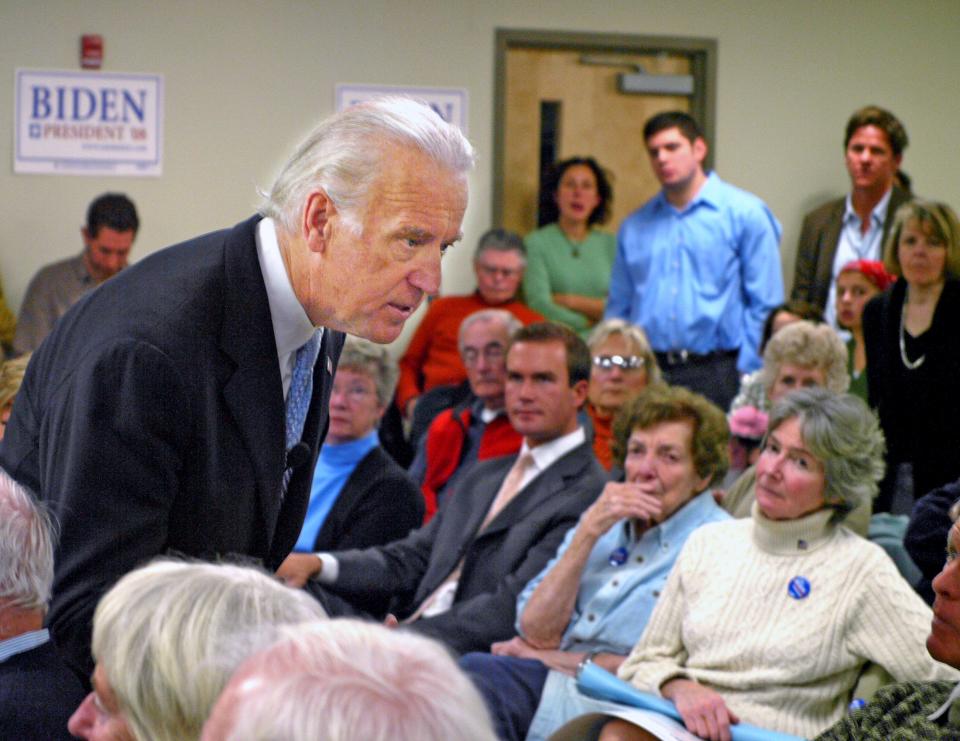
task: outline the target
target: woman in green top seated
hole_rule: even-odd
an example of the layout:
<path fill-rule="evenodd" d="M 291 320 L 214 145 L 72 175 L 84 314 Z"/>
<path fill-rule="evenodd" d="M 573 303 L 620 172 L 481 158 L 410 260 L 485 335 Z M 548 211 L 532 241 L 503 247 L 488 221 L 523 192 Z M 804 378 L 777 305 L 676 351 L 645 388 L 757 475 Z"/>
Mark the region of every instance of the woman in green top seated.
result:
<path fill-rule="evenodd" d="M 558 163 L 543 190 L 540 212 L 540 223 L 546 225 L 526 236 L 527 264 L 524 279 L 524 294 L 529 306 L 549 319 L 566 324 L 583 335 L 603 317 L 616 246 L 614 235 L 595 229 L 595 225 L 604 223 L 609 213 L 612 196 L 611 186 L 603 170 L 593 158 L 574 157 Z"/>

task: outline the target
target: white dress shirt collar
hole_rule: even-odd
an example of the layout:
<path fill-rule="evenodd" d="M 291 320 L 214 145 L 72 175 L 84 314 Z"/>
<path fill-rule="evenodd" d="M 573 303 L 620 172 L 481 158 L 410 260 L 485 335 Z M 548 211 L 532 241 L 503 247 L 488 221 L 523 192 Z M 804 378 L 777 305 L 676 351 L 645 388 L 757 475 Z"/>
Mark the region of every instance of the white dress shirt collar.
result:
<path fill-rule="evenodd" d="M 576 430 L 560 437 L 532 448 L 530 448 L 525 437 L 518 456 L 522 456 L 530 452 L 534 464 L 528 468 L 521 482 L 521 488 L 527 485 L 531 480 L 544 471 L 563 456 L 586 441 L 584 428 L 578 426 Z"/>
<path fill-rule="evenodd" d="M 259 222 L 256 232 L 257 253 L 268 299 L 285 399 L 289 388 L 296 351 L 310 339 L 315 329 L 295 294 L 281 255 L 274 221 L 270 218 L 264 218 Z"/>

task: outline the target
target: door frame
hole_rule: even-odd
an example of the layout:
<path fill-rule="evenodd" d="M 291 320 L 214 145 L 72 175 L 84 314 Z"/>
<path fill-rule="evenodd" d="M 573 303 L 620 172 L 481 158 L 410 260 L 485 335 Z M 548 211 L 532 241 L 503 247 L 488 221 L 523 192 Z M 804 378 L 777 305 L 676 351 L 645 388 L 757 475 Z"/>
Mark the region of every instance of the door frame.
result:
<path fill-rule="evenodd" d="M 718 44 L 715 39 L 701 38 L 623 34 L 590 33 L 496 28 L 495 35 L 494 127 L 494 143 L 492 224 L 500 225 L 502 216 L 504 167 L 506 106 L 506 75 L 507 53 L 512 48 L 539 48 L 548 50 L 594 52 L 609 54 L 648 54 L 662 52 L 683 54 L 690 59 L 692 75 L 694 79 L 694 94 L 690 97 L 691 113 L 700 125 L 709 144 L 705 167 L 712 170 L 715 136 L 717 58 Z"/>

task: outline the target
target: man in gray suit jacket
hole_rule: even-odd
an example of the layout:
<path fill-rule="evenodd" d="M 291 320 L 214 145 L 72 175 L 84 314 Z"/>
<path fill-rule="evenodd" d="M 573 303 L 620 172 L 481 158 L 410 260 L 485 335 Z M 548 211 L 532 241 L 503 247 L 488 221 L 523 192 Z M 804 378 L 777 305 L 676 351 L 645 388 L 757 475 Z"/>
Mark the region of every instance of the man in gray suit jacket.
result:
<path fill-rule="evenodd" d="M 506 406 L 511 423 L 524 439 L 520 454 L 481 462 L 465 475 L 429 524 L 394 543 L 376 548 L 320 554 L 309 571 L 278 571 L 290 584 L 301 585 L 311 578 L 326 587 L 310 587 L 333 615 L 353 612 L 349 601 L 380 599 L 397 617 L 417 631 L 439 639 L 458 652 L 488 650 L 491 643 L 512 637 L 517 594 L 554 554 L 564 535 L 601 491 L 606 479 L 577 420 L 577 412 L 585 399 L 591 359 L 587 347 L 572 330 L 553 323 L 539 323 L 521 329 L 512 337 L 507 354 Z"/>
<path fill-rule="evenodd" d="M 296 542 L 306 510 L 314 462 L 326 431 L 328 398 L 345 331 L 383 343 L 394 340 L 425 294 L 439 290 L 441 254 L 459 235 L 474 152 L 462 134 L 424 105 L 401 98 L 351 107 L 321 123 L 285 165 L 259 214 L 231 229 L 212 233 L 153 254 L 88 294 L 67 313 L 32 358 L 0 448 L 0 465 L 50 504 L 61 523 L 49 625 L 58 648 L 84 677 L 93 669 L 89 651 L 91 617 L 100 596 L 118 577 L 158 555 L 175 553 L 197 558 L 247 558 L 276 569 Z"/>
<path fill-rule="evenodd" d="M 904 127 L 892 113 L 876 106 L 868 106 L 855 112 L 847 123 L 844 143 L 846 164 L 852 187 L 848 196 L 824 204 L 807 214 L 803 222 L 796 258 L 792 299 L 807 301 L 822 308 L 829 323 L 836 326 L 835 279 L 846 262 L 858 259 L 882 260 L 883 243 L 891 227 L 896 210 L 912 196 L 893 184 L 909 140 Z"/>

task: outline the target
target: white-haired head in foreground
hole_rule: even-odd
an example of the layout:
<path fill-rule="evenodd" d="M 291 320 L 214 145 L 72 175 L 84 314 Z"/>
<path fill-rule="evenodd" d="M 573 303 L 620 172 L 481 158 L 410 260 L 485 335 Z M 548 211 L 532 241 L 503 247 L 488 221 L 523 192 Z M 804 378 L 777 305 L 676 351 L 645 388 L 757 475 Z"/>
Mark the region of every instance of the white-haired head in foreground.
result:
<path fill-rule="evenodd" d="M 366 741 L 492 741 L 495 737 L 485 705 L 476 689 L 441 645 L 426 637 L 348 618 L 285 629 L 283 639 L 245 662 L 230 681 L 204 729 L 203 741 L 352 741 L 357 738 Z"/>
<path fill-rule="evenodd" d="M 26 490 L 0 468 L 0 607 L 45 612 L 50 596 L 53 579 L 53 551 L 54 529 L 52 521 L 46 509 Z"/>
<path fill-rule="evenodd" d="M 474 149 L 458 127 L 443 120 L 438 113 L 422 102 L 401 96 L 385 96 L 370 101 L 351 106 L 323 120 L 307 137 L 284 165 L 260 209 L 262 214 L 273 218 L 288 231 L 294 231 L 307 195 L 311 190 L 322 188 L 341 211 L 350 215 L 355 226 L 359 224 L 359 217 L 372 182 L 384 168 L 382 158 L 389 155 L 386 143 L 416 148 L 445 170 L 465 177 L 475 162 Z"/>
<path fill-rule="evenodd" d="M 245 659 L 277 638 L 276 627 L 326 618 L 323 608 L 306 593 L 288 588 L 264 572 L 248 566 L 159 560 L 125 575 L 101 599 L 94 614 L 92 652 L 97 664 L 93 679 L 94 689 L 71 719 L 69 730 L 82 738 L 99 738 L 96 725 L 108 721 L 126 725 L 130 737 L 143 741 L 181 741 L 198 738 L 212 706 L 237 666 Z M 105 705 L 117 717 L 103 718 Z"/>

